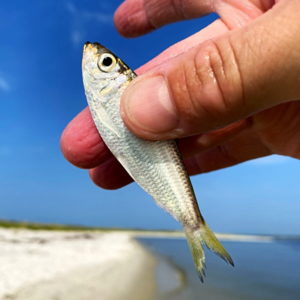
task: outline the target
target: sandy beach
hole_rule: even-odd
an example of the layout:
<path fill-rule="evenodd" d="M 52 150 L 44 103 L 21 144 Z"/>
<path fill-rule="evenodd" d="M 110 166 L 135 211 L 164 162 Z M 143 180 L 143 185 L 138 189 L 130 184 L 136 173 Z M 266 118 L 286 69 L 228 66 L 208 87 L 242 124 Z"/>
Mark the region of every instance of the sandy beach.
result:
<path fill-rule="evenodd" d="M 21 229 L 0 229 L 0 299 L 29 299 L 33 300 L 42 299 L 101 299 L 105 300 L 132 299 L 146 300 L 155 298 L 156 288 L 155 275 L 156 259 L 150 252 L 145 249 L 127 233 L 118 232 L 114 233 L 35 231 Z"/>
<path fill-rule="evenodd" d="M 57 230 L 34 230 L 15 228 L 8 229 L 0 228 L 0 300 L 93 300 L 97 299 L 106 300 L 158 300 L 173 299 L 177 300 L 186 299 L 211 299 L 240 299 L 240 293 L 244 293 L 244 299 L 253 299 L 253 293 L 260 288 L 274 299 L 277 294 L 272 291 L 286 282 L 288 294 L 292 289 L 291 284 L 297 295 L 298 277 L 298 269 L 292 270 L 297 264 L 297 239 L 288 239 L 291 248 L 286 248 L 287 241 L 280 243 L 275 243 L 283 238 L 279 236 L 269 236 L 218 234 L 222 241 L 234 241 L 230 246 L 238 266 L 234 270 L 227 267 L 213 256 L 209 261 L 209 275 L 203 286 L 197 278 L 182 232 L 127 230 L 129 231 Z M 288 268 L 287 272 L 282 272 L 278 281 L 274 278 L 271 283 L 265 280 L 277 274 L 271 267 L 279 265 L 277 259 L 283 252 L 291 251 L 281 262 L 281 269 Z M 257 278 L 257 285 L 255 289 L 247 287 L 248 277 Z M 259 261 L 254 270 L 253 266 L 252 261 Z M 222 289 L 226 281 L 227 290 Z M 274 253 L 274 257 L 270 256 L 270 251 Z M 265 272 L 269 272 L 267 277 L 264 277 Z M 257 253 L 262 254 L 261 260 Z M 285 287 L 280 290 L 285 293 Z M 283 278 L 284 274 L 289 277 Z"/>

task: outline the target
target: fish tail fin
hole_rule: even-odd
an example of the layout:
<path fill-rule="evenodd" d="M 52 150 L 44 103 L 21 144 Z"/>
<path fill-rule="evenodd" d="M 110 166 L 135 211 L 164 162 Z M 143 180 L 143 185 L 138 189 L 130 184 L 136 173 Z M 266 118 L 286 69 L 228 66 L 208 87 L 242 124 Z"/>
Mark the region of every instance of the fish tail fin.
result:
<path fill-rule="evenodd" d="M 224 260 L 228 263 L 234 266 L 233 261 L 229 254 L 219 241 L 211 229 L 204 222 L 200 228 L 195 229 L 185 228 L 185 231 L 187 238 L 188 243 L 192 253 L 193 258 L 199 277 L 202 282 L 205 276 L 205 255 L 203 247 L 203 243 L 208 248 L 214 252 Z"/>

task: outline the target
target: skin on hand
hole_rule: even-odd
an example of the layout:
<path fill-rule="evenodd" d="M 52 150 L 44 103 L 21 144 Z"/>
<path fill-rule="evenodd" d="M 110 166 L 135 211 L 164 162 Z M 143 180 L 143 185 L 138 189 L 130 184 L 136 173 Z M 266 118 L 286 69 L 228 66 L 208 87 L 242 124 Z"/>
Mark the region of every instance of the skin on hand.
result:
<path fill-rule="evenodd" d="M 237 164 L 241 162 L 275 153 L 300 158 L 300 104 L 298 100 L 300 96 L 300 20 L 299 16 L 300 2 L 296 0 L 273 1 L 269 0 L 202 0 L 179 1 L 163 0 L 126 0 L 115 13 L 115 24 L 122 35 L 130 37 L 138 36 L 171 22 L 198 17 L 211 12 L 219 13 L 220 18 L 206 28 L 186 39 L 172 46 L 137 71 L 140 75 L 126 90 L 122 99 L 121 112 L 126 125 L 136 134 L 147 139 L 162 139 L 177 138 L 188 172 L 194 174 L 206 172 Z M 118 188 L 132 181 L 130 177 L 115 159 L 103 143 L 91 119 L 89 111 L 85 108 L 66 128 L 61 139 L 61 147 L 66 158 L 76 166 L 89 169 L 92 180 L 99 186 L 110 189 Z"/>

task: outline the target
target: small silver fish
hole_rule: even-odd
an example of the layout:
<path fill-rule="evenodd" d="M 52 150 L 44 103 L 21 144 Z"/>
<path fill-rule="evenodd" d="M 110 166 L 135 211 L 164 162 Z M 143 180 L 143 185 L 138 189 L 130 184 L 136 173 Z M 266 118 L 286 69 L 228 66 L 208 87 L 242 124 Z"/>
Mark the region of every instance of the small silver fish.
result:
<path fill-rule="evenodd" d="M 190 180 L 183 165 L 182 160 L 175 141 L 147 141 L 139 138 L 129 131 L 124 124 L 120 115 L 120 99 L 124 90 L 137 75 L 120 59 L 110 51 L 98 43 L 91 43 L 87 42 L 84 47 L 82 65 L 83 81 L 87 99 L 92 116 L 99 133 L 110 150 L 130 175 L 143 189 L 153 197 L 158 205 L 162 207 L 183 225 L 196 268 L 202 282 L 205 275 L 205 256 L 202 245 L 204 244 L 227 262 L 234 265 L 230 256 L 207 225 L 200 212 Z"/>

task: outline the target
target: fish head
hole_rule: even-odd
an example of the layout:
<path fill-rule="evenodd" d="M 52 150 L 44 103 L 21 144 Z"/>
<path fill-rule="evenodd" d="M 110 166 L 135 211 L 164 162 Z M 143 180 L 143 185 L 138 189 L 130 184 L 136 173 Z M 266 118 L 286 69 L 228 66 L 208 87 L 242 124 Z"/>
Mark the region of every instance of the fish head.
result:
<path fill-rule="evenodd" d="M 86 90 L 91 90 L 99 94 L 105 94 L 109 90 L 113 88 L 119 88 L 126 85 L 136 76 L 132 70 L 120 59 L 109 50 L 100 44 L 87 42 L 84 46 L 82 64 L 82 71 L 84 84 Z"/>

